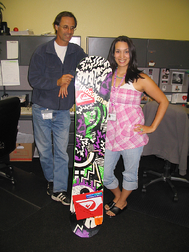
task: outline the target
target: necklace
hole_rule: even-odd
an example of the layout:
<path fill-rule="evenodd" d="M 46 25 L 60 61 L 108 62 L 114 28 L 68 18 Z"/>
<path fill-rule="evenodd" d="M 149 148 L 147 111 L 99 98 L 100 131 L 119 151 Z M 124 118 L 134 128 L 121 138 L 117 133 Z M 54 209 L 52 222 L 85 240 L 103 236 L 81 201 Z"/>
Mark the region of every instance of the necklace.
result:
<path fill-rule="evenodd" d="M 126 74 L 125 73 L 123 77 L 119 77 L 117 74 L 117 68 L 115 73 L 116 77 L 116 78 L 120 79 L 125 78 Z"/>
<path fill-rule="evenodd" d="M 115 121 L 116 119 L 116 112 L 115 108 L 116 96 L 116 92 L 118 93 L 120 87 L 125 78 L 126 74 L 125 72 L 125 75 L 122 77 L 118 77 L 117 74 L 117 68 L 115 72 L 113 86 L 110 99 L 109 115 L 109 117 L 113 118 L 111 120 Z M 116 78 L 122 79 L 119 85 L 118 84 L 117 91 L 115 86 L 116 84 Z"/>
<path fill-rule="evenodd" d="M 116 68 L 114 80 L 113 90 L 114 92 L 116 82 L 117 74 L 117 70 Z M 117 78 L 122 79 L 118 87 L 118 89 L 119 89 L 125 78 L 126 74 L 126 72 L 123 77 L 119 77 Z"/>
<path fill-rule="evenodd" d="M 116 74 L 116 78 L 121 79 L 124 77 L 118 77 Z"/>
<path fill-rule="evenodd" d="M 113 107 L 115 103 L 115 99 L 116 87 L 115 87 L 117 75 L 117 69 L 116 69 L 114 78 L 114 82 L 112 90 L 112 97 L 111 106 Z M 122 77 L 120 78 L 122 79 L 118 87 L 117 88 L 117 93 L 122 84 L 125 78 L 126 74 L 125 72 L 125 75 Z"/>

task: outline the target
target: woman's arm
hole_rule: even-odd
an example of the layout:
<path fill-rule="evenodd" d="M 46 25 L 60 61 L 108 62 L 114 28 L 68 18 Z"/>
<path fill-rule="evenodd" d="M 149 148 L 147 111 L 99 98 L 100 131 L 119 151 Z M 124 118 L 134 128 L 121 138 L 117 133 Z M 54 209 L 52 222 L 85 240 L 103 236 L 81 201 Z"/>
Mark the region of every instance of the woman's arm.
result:
<path fill-rule="evenodd" d="M 141 134 L 146 133 L 151 133 L 155 131 L 163 118 L 169 104 L 169 102 L 166 97 L 165 95 L 159 88 L 156 84 L 151 78 L 144 74 L 141 74 L 141 76 L 145 79 L 138 79 L 138 80 L 134 85 L 137 90 L 139 90 L 143 92 L 145 92 L 151 97 L 159 104 L 158 109 L 153 122 L 152 122 L 151 126 L 140 125 L 136 125 L 136 127 L 134 130 L 134 131 L 141 132 Z M 142 128 L 142 132 L 141 130 Z"/>

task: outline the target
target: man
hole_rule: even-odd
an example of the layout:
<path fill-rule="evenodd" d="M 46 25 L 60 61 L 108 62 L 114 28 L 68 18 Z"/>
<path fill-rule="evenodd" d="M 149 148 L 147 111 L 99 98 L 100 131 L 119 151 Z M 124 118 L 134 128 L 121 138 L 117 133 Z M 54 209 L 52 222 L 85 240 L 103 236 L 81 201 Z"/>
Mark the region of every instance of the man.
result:
<path fill-rule="evenodd" d="M 83 57 L 87 57 L 82 48 L 75 44 L 69 43 L 73 35 L 77 25 L 77 21 L 74 15 L 69 12 L 65 11 L 58 14 L 53 24 L 56 32 L 56 38 L 38 47 L 31 59 L 28 77 L 30 84 L 33 88 L 32 103 L 33 103 L 32 107 L 35 142 L 39 152 L 40 161 L 47 183 L 47 193 L 54 200 L 62 202 L 65 206 L 70 204 L 70 200 L 67 195 L 68 179 L 69 172 L 68 167 L 68 159 L 67 149 L 69 138 L 70 116 L 69 109 L 74 105 L 74 75 L 76 67 Z"/>

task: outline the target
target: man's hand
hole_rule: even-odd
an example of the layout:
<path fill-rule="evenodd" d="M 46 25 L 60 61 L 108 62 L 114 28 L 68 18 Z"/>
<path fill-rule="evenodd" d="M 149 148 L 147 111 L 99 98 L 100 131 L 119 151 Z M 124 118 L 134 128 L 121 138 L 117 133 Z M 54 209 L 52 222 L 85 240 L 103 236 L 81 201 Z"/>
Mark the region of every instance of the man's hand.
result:
<path fill-rule="evenodd" d="M 65 74 L 64 76 L 63 74 L 61 78 L 57 80 L 57 86 L 67 85 L 68 86 L 73 78 L 74 78 L 74 76 L 70 74 Z"/>
<path fill-rule="evenodd" d="M 63 75 L 60 79 L 57 80 L 57 86 L 60 86 L 60 88 L 59 92 L 58 97 L 63 97 L 61 98 L 67 97 L 68 93 L 67 91 L 67 87 L 68 87 L 71 81 L 74 77 L 75 76 L 68 74 Z"/>

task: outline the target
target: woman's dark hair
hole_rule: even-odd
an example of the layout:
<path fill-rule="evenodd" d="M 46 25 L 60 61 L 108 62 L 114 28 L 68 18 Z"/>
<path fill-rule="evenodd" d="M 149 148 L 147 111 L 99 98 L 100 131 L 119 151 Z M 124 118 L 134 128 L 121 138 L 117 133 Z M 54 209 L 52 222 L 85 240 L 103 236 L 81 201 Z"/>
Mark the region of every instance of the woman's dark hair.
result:
<path fill-rule="evenodd" d="M 131 39 L 126 36 L 118 36 L 112 43 L 109 52 L 108 56 L 108 60 L 110 63 L 113 73 L 114 73 L 117 67 L 117 64 L 114 57 L 115 49 L 115 44 L 118 42 L 125 42 L 128 44 L 129 50 L 130 59 L 128 67 L 127 72 L 125 79 L 125 81 L 127 84 L 129 80 L 130 81 L 134 82 L 135 78 L 137 81 L 139 78 L 143 78 L 140 75 L 141 71 L 137 69 L 137 68 L 136 49 Z"/>
<path fill-rule="evenodd" d="M 59 13 L 56 17 L 53 23 L 54 29 L 56 24 L 57 25 L 59 26 L 60 22 L 62 17 L 70 17 L 74 18 L 75 24 L 75 29 L 77 26 L 77 20 L 75 16 L 74 17 L 73 13 L 66 11 L 62 11 L 64 12 Z M 57 34 L 56 28 L 55 31 Z"/>

